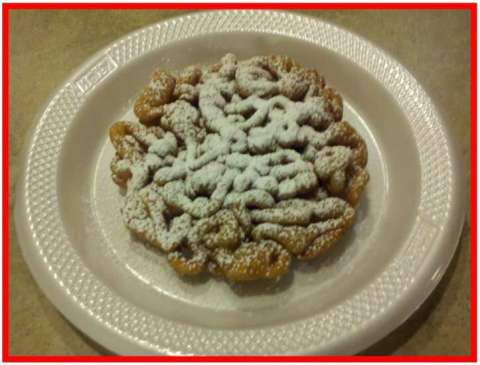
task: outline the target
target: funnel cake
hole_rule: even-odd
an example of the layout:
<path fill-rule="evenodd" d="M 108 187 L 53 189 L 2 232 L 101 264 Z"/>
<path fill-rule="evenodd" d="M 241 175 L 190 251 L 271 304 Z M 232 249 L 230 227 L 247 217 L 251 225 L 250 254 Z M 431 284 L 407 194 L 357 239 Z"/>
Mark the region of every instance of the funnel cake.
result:
<path fill-rule="evenodd" d="M 309 260 L 323 254 L 340 239 L 353 222 L 357 204 L 368 180 L 366 144 L 355 129 L 342 119 L 342 99 L 334 90 L 325 86 L 325 81 L 315 70 L 303 68 L 290 58 L 282 56 L 255 57 L 245 61 L 238 61 L 234 55 L 228 53 L 220 62 L 204 69 L 190 67 L 179 73 L 156 71 L 150 83 L 135 102 L 134 111 L 140 122 L 117 121 L 110 129 L 110 138 L 116 152 L 111 165 L 113 182 L 127 190 L 122 215 L 125 224 L 134 235 L 165 252 L 171 266 L 182 275 L 195 275 L 206 271 L 233 281 L 247 281 L 278 278 L 289 270 L 292 259 Z"/>

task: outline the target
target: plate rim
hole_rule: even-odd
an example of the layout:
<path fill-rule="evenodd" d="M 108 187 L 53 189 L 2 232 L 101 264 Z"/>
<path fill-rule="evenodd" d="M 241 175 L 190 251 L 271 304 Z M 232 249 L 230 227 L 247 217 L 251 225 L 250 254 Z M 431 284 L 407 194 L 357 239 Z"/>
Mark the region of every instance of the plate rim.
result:
<path fill-rule="evenodd" d="M 45 116 L 46 111 L 65 86 L 74 82 L 114 47 L 132 37 L 157 26 L 174 26 L 179 21 L 193 20 L 200 21 L 202 16 L 208 18 L 213 16 L 233 14 L 239 16 L 269 14 L 274 17 L 280 17 L 299 20 L 309 19 L 309 21 L 343 33 L 381 53 L 405 74 L 413 79 L 417 87 L 424 92 L 426 99 L 435 112 L 439 126 L 445 137 L 446 147 L 449 154 L 453 179 L 451 183 L 453 197 L 449 203 L 449 210 L 451 223 L 442 226 L 442 235 L 438 240 L 438 246 L 443 248 L 435 251 L 433 256 L 429 256 L 430 265 L 423 263 L 416 276 L 416 286 L 410 285 L 404 295 L 399 297 L 388 310 L 372 319 L 368 328 L 360 328 L 361 334 L 351 332 L 328 347 L 328 353 L 341 353 L 350 354 L 358 351 L 381 338 L 408 318 L 426 299 L 437 285 L 447 268 L 455 252 L 463 226 L 466 202 L 461 191 L 465 184 L 463 164 L 455 138 L 448 130 L 441 113 L 416 79 L 392 56 L 379 47 L 355 33 L 346 30 L 336 25 L 312 17 L 287 12 L 254 10 L 226 10 L 228 11 L 202 12 L 177 16 L 164 21 L 158 22 L 133 31 L 119 38 L 97 52 L 78 67 L 53 94 L 37 119 L 38 121 Z M 62 314 L 90 337 L 117 353 L 143 354 L 151 351 L 137 342 L 94 319 L 65 291 L 65 287 L 53 278 L 51 268 L 45 264 L 45 258 L 36 248 L 33 225 L 26 229 L 28 222 L 25 192 L 28 158 L 35 132 L 41 124 L 37 123 L 26 143 L 22 160 L 21 175 L 17 180 L 14 213 L 17 237 L 24 257 L 35 279 L 50 300 Z M 310 347 L 298 352 L 298 354 L 316 354 L 319 347 Z M 297 39 L 303 39 L 294 33 L 282 34 Z M 169 354 L 178 354 L 166 348 L 160 353 Z M 431 262 L 440 262 L 443 264 L 433 268 Z M 237 29 L 237 31 L 253 31 L 248 29 Z M 410 300 L 414 291 L 416 300 Z M 208 34 L 213 33 L 208 31 L 200 34 Z"/>

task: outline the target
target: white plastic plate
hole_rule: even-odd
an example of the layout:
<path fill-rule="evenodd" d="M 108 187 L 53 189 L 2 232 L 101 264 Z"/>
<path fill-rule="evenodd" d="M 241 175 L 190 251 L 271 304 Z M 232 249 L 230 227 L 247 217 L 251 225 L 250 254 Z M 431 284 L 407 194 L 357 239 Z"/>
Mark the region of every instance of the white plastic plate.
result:
<path fill-rule="evenodd" d="M 118 354 L 352 354 L 368 346 L 398 326 L 421 304 L 441 278 L 454 252 L 464 217 L 463 174 L 450 137 L 440 116 L 429 97 L 411 74 L 390 56 L 362 38 L 332 25 L 306 17 L 283 13 L 263 11 L 223 11 L 202 13 L 177 18 L 141 29 L 117 41 L 91 58 L 58 90 L 41 115 L 25 155 L 25 165 L 16 200 L 16 228 L 24 255 L 34 276 L 48 297 L 67 318 L 90 337 Z M 121 196 L 110 177 L 109 164 L 114 151 L 107 138 L 108 128 L 116 120 L 133 117 L 131 109 L 132 102 L 155 68 L 179 69 L 191 64 L 211 64 L 228 52 L 235 53 L 240 59 L 265 54 L 282 54 L 291 56 L 305 66 L 317 69 L 344 98 L 345 119 L 351 122 L 367 141 L 369 152 L 368 170 L 371 176 L 353 228 L 334 250 L 316 263 L 299 265 L 278 283 L 269 285 L 231 285 L 217 280 L 186 281 L 176 275 L 161 256 L 132 240 L 120 217 Z"/>

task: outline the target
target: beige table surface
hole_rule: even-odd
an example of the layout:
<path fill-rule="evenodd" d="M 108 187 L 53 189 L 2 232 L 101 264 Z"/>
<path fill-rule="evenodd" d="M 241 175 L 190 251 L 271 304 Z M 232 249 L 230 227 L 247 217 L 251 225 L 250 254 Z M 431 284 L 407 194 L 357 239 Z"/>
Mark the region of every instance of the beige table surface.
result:
<path fill-rule="evenodd" d="M 10 204 L 14 201 L 16 174 L 19 167 L 20 150 L 25 142 L 25 135 L 35 124 L 35 116 L 50 95 L 76 67 L 82 64 L 90 55 L 126 33 L 180 13 L 165 11 L 11 11 L 10 24 L 10 152 Z M 316 11 L 309 14 L 342 26 L 363 36 L 389 52 L 411 71 L 430 94 L 443 113 L 460 143 L 465 161 L 469 163 L 470 136 L 469 119 L 469 15 L 462 11 Z M 470 227 L 468 219 L 463 232 L 459 248 L 447 273 L 436 290 L 424 304 L 407 322 L 384 339 L 367 350 L 363 354 L 441 355 L 468 355 L 470 351 L 470 304 L 470 264 Z M 47 354 L 52 355 L 87 355 L 108 353 L 76 330 L 50 303 L 36 285 L 22 257 L 11 218 L 10 230 L 9 321 L 9 352 L 13 355 Z"/>

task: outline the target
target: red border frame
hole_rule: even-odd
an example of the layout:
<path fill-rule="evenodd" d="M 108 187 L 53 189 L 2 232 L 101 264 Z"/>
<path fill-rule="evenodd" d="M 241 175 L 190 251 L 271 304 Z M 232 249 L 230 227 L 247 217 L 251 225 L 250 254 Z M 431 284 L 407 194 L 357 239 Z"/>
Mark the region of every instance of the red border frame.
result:
<path fill-rule="evenodd" d="M 310 362 L 324 361 L 347 362 L 401 362 L 405 361 L 426 362 L 476 362 L 477 356 L 477 241 L 477 130 L 477 3 L 327 3 L 319 4 L 297 3 L 293 4 L 229 3 L 218 4 L 208 3 L 164 3 L 160 4 L 144 3 L 6 3 L 2 5 L 3 30 L 3 59 L 2 70 L 3 76 L 2 111 L 3 149 L 2 167 L 3 173 L 2 185 L 3 203 L 3 248 L 3 280 L 2 291 L 3 313 L 3 346 L 2 357 L 5 362 L 61 362 L 65 361 L 88 362 L 161 362 L 165 361 L 178 362 L 188 361 L 197 362 L 217 362 L 224 361 L 237 362 L 246 361 L 269 362 L 285 362 L 289 361 Z M 367 9 L 386 10 L 395 9 L 418 10 L 466 10 L 470 11 L 471 37 L 470 51 L 471 55 L 471 121 L 471 196 L 470 200 L 471 218 L 471 354 L 464 356 L 195 356 L 191 357 L 177 356 L 28 356 L 8 355 L 8 267 L 9 221 L 8 176 L 9 172 L 8 139 L 9 56 L 8 52 L 9 32 L 8 19 L 9 11 L 13 9 L 126 9 L 167 9 L 171 10 L 182 9 L 246 9 L 307 9 L 340 10 Z"/>

